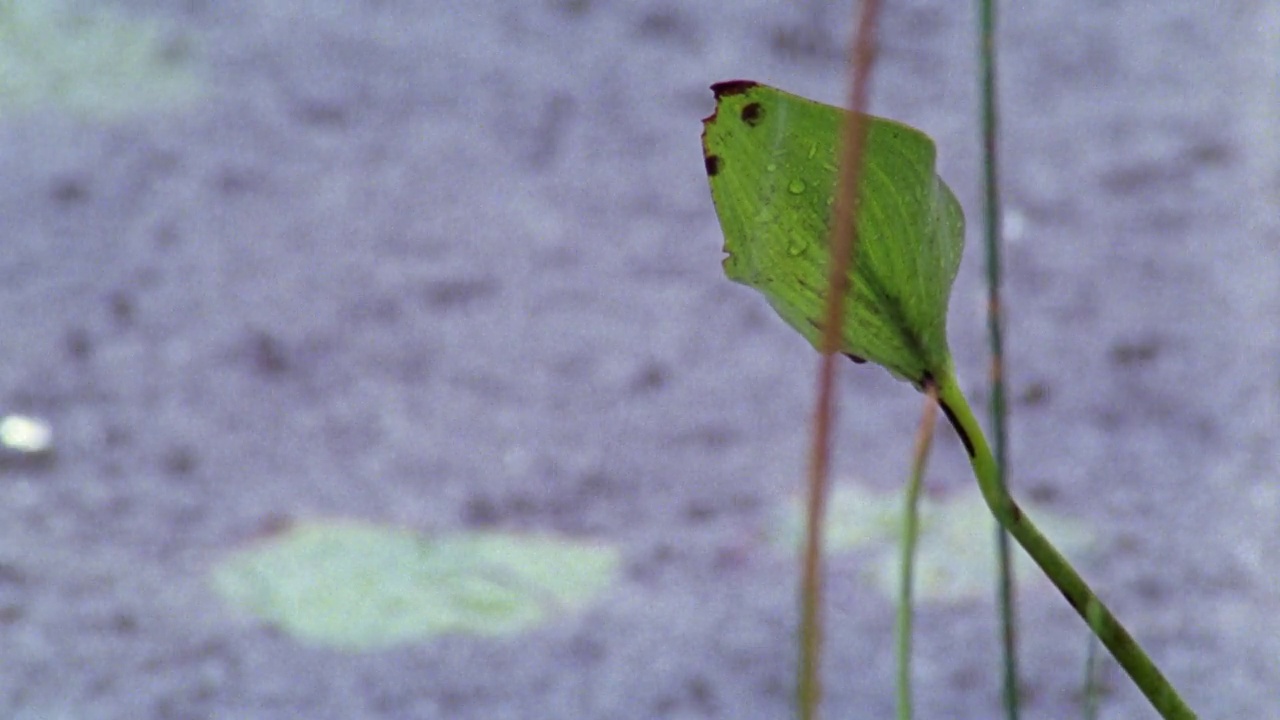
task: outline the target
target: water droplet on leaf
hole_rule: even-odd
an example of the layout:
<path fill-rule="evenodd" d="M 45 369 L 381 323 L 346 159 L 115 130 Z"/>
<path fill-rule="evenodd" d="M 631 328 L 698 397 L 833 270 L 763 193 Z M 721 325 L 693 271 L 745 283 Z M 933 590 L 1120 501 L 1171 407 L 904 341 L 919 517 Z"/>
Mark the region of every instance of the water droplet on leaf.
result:
<path fill-rule="evenodd" d="M 802 193 L 806 190 L 806 183 L 798 179 L 790 181 L 787 187 L 788 191 L 792 194 L 798 195 Z"/>

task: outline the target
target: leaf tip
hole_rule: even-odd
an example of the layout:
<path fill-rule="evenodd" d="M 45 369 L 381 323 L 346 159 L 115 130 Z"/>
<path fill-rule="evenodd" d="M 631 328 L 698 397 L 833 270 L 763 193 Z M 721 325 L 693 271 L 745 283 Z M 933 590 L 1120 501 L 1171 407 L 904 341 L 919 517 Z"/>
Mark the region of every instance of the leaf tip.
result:
<path fill-rule="evenodd" d="M 720 101 L 726 97 L 743 93 L 759 85 L 756 81 L 745 80 L 731 80 L 714 83 L 710 86 L 717 104 L 714 111 L 702 120 L 704 127 L 716 121 Z"/>
<path fill-rule="evenodd" d="M 714 83 L 710 85 L 716 99 L 719 100 L 725 97 L 737 94 L 743 93 L 759 85 L 757 82 L 748 80 L 731 80 Z"/>

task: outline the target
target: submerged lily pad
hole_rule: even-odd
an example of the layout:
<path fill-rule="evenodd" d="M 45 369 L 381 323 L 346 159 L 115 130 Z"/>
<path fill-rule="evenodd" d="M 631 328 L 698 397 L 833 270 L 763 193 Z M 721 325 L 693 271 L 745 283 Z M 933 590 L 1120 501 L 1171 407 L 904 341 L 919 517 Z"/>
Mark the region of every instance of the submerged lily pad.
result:
<path fill-rule="evenodd" d="M 941 498 L 921 497 L 915 591 L 917 599 L 924 601 L 955 601 L 992 596 L 997 571 L 994 540 L 995 522 L 976 488 L 956 492 Z M 856 483 L 844 483 L 834 487 L 829 500 L 825 543 L 828 554 L 856 550 L 869 552 L 871 561 L 864 566 L 864 577 L 889 598 L 896 598 L 899 590 L 901 528 L 904 498 L 902 492 L 883 493 L 871 491 Z M 1022 508 L 1059 549 L 1070 556 L 1088 550 L 1094 535 L 1083 523 L 1051 512 L 1034 504 L 1022 503 Z M 797 500 L 790 503 L 776 537 L 789 550 L 800 547 L 803 527 L 803 504 Z M 1030 585 L 1042 573 L 1028 555 L 1015 545 L 1015 578 L 1020 586 Z"/>
<path fill-rule="evenodd" d="M 824 531 L 826 553 L 830 553 L 861 548 L 897 538 L 901 527 L 902 506 L 900 494 L 874 492 L 854 483 L 841 483 L 833 486 L 828 498 L 827 516 Z M 788 504 L 780 525 L 774 535 L 779 544 L 789 549 L 802 547 L 805 524 L 805 507 L 802 498 L 793 498 Z"/>
<path fill-rule="evenodd" d="M 305 641 L 357 649 L 382 647 L 452 633 L 494 636 L 516 633 L 532 628 L 556 614 L 577 610 L 588 604 L 613 580 L 619 553 L 611 547 L 546 536 L 482 533 L 427 537 L 399 528 L 345 522 L 327 523 L 314 522 L 295 525 L 285 533 L 228 557 L 212 571 L 214 587 L 229 602 Z"/>
<path fill-rule="evenodd" d="M 199 84 L 186 58 L 185 44 L 167 35 L 159 23 L 133 18 L 98 4 L 74 3 L 67 0 L 0 2 L 0 113 L 46 106 L 58 106 L 89 117 L 110 118 L 141 110 L 177 105 L 193 99 L 199 92 Z"/>

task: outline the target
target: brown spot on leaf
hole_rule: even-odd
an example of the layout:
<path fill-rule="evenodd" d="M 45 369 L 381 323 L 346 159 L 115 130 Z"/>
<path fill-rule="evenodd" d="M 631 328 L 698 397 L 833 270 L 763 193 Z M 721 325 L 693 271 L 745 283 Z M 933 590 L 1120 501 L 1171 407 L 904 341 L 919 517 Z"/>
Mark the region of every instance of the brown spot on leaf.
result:
<path fill-rule="evenodd" d="M 708 155 L 704 158 L 705 163 L 706 172 L 709 177 L 714 177 L 720 171 L 721 165 L 721 159 L 715 155 Z"/>
<path fill-rule="evenodd" d="M 743 107 L 741 114 L 741 119 L 749 126 L 755 127 L 763 121 L 765 112 L 760 103 L 756 102 L 752 102 Z"/>
<path fill-rule="evenodd" d="M 733 95 L 743 93 L 759 85 L 757 82 L 746 80 L 731 80 L 712 84 L 711 88 L 717 100 Z"/>

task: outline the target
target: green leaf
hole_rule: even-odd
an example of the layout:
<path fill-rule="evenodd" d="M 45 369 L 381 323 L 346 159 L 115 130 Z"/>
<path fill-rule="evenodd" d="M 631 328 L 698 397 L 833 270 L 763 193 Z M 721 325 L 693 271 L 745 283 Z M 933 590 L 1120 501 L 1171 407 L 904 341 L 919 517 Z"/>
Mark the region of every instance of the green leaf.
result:
<path fill-rule="evenodd" d="M 617 550 L 605 546 L 576 543 L 551 537 L 486 533 L 427 538 L 402 529 L 352 523 L 309 523 L 296 525 L 285 533 L 227 558 L 213 570 L 213 586 L 229 602 L 305 641 L 357 649 L 381 647 L 451 633 L 502 635 L 526 631 L 556 614 L 582 608 L 611 582 L 618 562 Z"/>
<path fill-rule="evenodd" d="M 725 272 L 730 279 L 761 291 L 780 316 L 817 348 L 820 342 L 829 264 L 828 238 L 838 174 L 839 137 L 848 112 L 749 81 L 734 81 L 715 84 L 716 112 L 704 120 L 703 151 L 711 192 L 725 238 Z M 945 333 L 949 293 L 963 252 L 963 212 L 951 191 L 935 173 L 935 145 L 924 133 L 894 121 L 867 115 L 867 139 L 858 195 L 855 248 L 842 330 L 840 352 L 882 365 L 898 377 L 920 385 L 928 376 L 939 377 L 951 364 Z"/>

